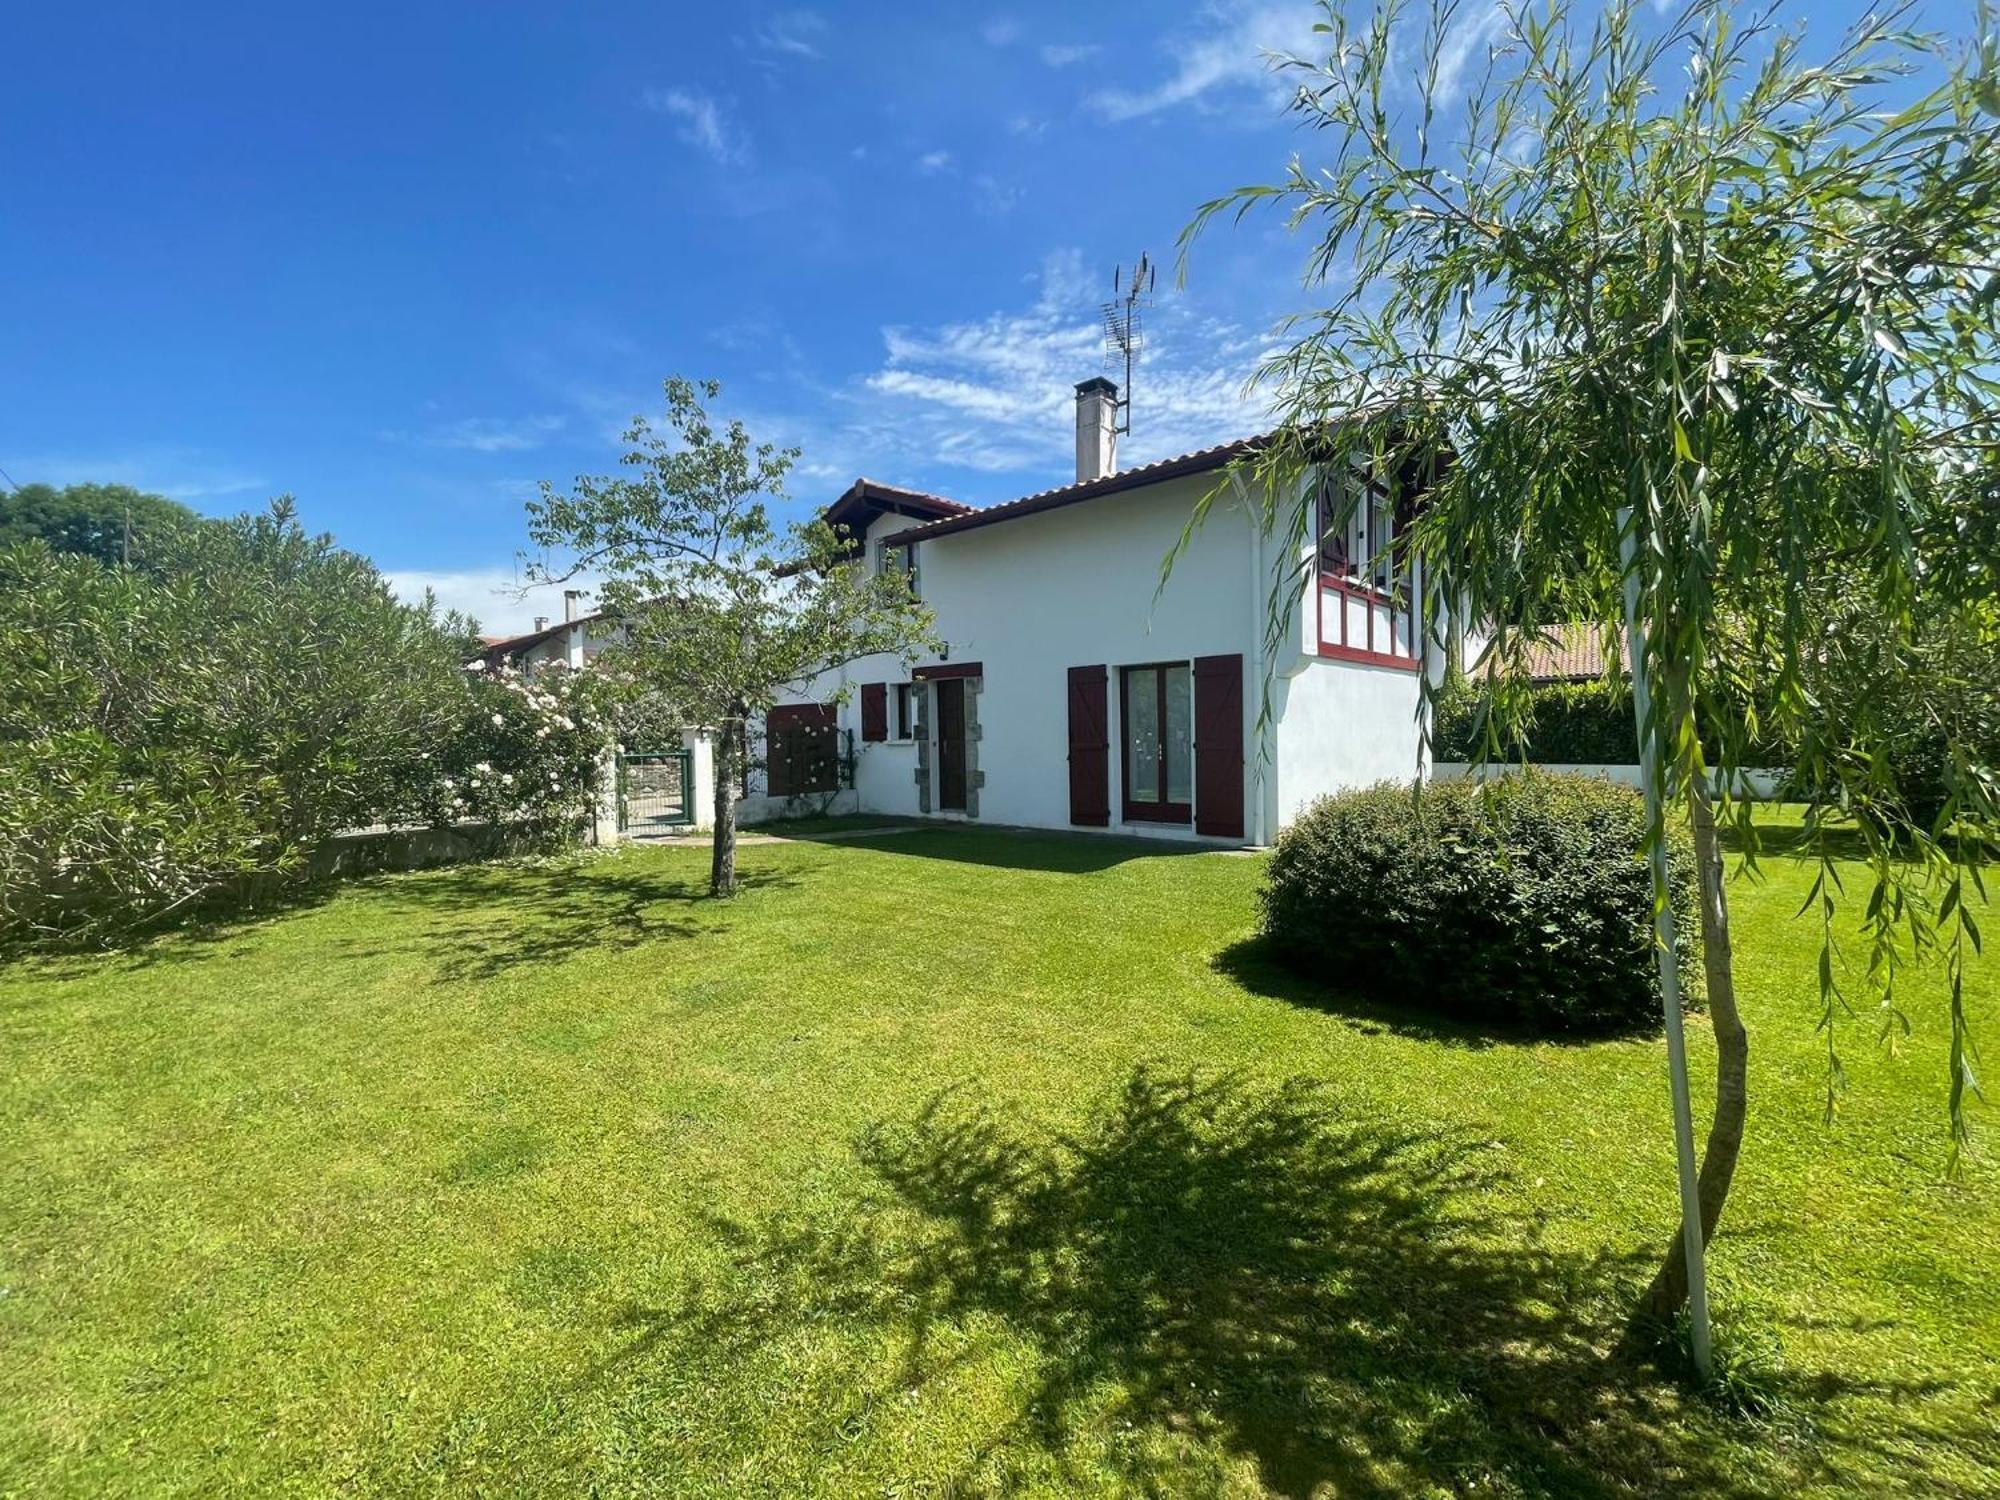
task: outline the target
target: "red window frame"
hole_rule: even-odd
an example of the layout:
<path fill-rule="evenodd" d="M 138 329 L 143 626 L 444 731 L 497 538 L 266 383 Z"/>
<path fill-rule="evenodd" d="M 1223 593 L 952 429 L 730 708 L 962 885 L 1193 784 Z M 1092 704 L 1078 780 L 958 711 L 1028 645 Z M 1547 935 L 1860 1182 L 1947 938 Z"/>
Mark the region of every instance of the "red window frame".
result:
<path fill-rule="evenodd" d="M 1190 671 L 1190 710 L 1192 715 L 1192 675 L 1188 662 L 1176 661 L 1123 666 L 1119 670 L 1121 801 L 1123 818 L 1127 821 L 1192 824 L 1193 803 L 1164 801 L 1168 786 L 1166 673 L 1175 667 Z M 1133 759 L 1131 697 L 1135 677 L 1149 674 L 1156 697 L 1157 748 L 1156 783 L 1163 800 L 1155 802 L 1135 802 L 1131 796 Z M 1190 742 L 1188 768 L 1191 787 L 1194 775 L 1193 746 Z"/>
<path fill-rule="evenodd" d="M 1412 581 L 1404 577 L 1405 597 L 1399 601 L 1394 590 L 1378 587 L 1380 556 L 1377 548 L 1375 499 L 1384 487 L 1370 482 L 1364 506 L 1364 533 L 1368 554 L 1365 574 L 1350 559 L 1344 573 L 1325 568 L 1329 497 L 1323 484 L 1317 495 L 1314 608 L 1317 655 L 1416 673 L 1423 664 Z M 1387 549 L 1392 582 L 1408 563 L 1403 547 L 1404 523 L 1394 519 Z M 1360 641 L 1349 638 L 1347 600 L 1360 600 L 1366 625 Z M 1327 636 L 1326 602 L 1329 592 L 1338 599 L 1338 636 L 1330 641 Z M 1376 608 L 1386 611 L 1386 641 L 1377 642 Z M 1410 647 L 1398 650 L 1396 626 L 1399 620 L 1405 624 Z"/>

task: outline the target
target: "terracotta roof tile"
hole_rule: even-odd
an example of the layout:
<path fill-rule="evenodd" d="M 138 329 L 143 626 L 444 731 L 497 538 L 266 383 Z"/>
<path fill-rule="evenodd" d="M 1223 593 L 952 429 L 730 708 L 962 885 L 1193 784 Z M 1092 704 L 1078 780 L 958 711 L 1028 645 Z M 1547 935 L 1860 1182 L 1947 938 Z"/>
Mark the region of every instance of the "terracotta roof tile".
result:
<path fill-rule="evenodd" d="M 1007 502 L 931 521 L 892 535 L 891 542 L 913 541 L 972 529 L 1191 474 L 1213 470 L 1251 452 L 1268 440 L 1269 434 L 1259 434 L 1157 461 L 1094 479 L 1040 492 Z"/>
<path fill-rule="evenodd" d="M 1527 646 L 1524 659 L 1527 677 L 1535 681 L 1563 681 L 1602 678 L 1607 670 L 1600 629 L 1590 622 L 1575 621 L 1544 630 L 1540 638 Z M 1617 645 L 1620 670 L 1630 666 L 1622 635 Z M 1499 663 L 1489 656 L 1481 664 L 1489 676 L 1498 670 Z"/>

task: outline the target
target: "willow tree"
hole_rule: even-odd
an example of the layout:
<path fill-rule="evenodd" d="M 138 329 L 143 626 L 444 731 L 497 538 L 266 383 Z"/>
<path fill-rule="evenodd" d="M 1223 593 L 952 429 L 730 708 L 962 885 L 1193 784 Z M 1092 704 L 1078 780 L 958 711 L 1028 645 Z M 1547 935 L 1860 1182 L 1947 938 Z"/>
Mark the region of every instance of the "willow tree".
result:
<path fill-rule="evenodd" d="M 1865 676 L 1920 699 L 1954 691 L 1921 671 L 1944 637 L 1998 662 L 1991 550 L 1995 466 L 2000 158 L 1992 26 L 1960 42 L 1908 32 L 1903 7 L 1864 20 L 1808 60 L 1806 34 L 1720 0 L 1696 0 L 1668 17 L 1576 0 L 1485 13 L 1444 2 L 1419 15 L 1391 0 L 1361 14 L 1326 5 L 1321 55 L 1277 59 L 1297 85 L 1290 110 L 1329 144 L 1318 165 L 1296 156 L 1280 183 L 1242 188 L 1202 207 L 1182 246 L 1218 217 L 1273 204 L 1316 240 L 1306 281 L 1326 294 L 1265 368 L 1284 426 L 1258 462 L 1280 481 L 1311 463 L 1369 462 L 1397 474 L 1412 455 L 1447 455 L 1409 533 L 1436 647 L 1454 618 L 1491 628 L 1483 707 L 1486 754 L 1505 754 L 1523 722 L 1526 650 L 1552 628 L 1586 621 L 1614 646 L 1628 578 L 1636 584 L 1662 815 L 1688 819 L 1698 849 L 1703 967 L 1719 1071 L 1698 1183 L 1703 1242 L 1720 1220 L 1744 1133 L 1748 1041 L 1734 995 L 1721 824 L 1755 854 L 1755 828 L 1735 775 L 1784 743 L 1816 796 L 1805 831 L 1822 864 L 1808 909 L 1821 924 L 1820 1007 L 1835 1098 L 1844 996 L 1834 953 L 1837 903 L 1859 903 L 1869 982 L 1885 1033 L 1908 1029 L 1897 984 L 1908 963 L 1941 952 L 1949 978 L 1951 1160 L 1957 1163 L 1974 1076 L 1961 977 L 1976 929 L 1977 850 L 2000 820 L 1994 773 L 1956 715 L 1940 715 L 1943 794 L 1915 815 L 1888 725 L 1827 685 Z M 1816 606 L 1832 577 L 1870 613 L 1866 663 Z M 1676 1236 L 1646 1301 L 1664 1315 L 1686 1298 L 1687 1268 Z M 1842 830 L 1865 847 L 1872 889 L 1842 888 L 1833 859 Z M 1273 499 L 1265 519 L 1309 556 L 1309 508 Z M 1293 596 L 1291 579 L 1273 592 L 1273 630 Z"/>

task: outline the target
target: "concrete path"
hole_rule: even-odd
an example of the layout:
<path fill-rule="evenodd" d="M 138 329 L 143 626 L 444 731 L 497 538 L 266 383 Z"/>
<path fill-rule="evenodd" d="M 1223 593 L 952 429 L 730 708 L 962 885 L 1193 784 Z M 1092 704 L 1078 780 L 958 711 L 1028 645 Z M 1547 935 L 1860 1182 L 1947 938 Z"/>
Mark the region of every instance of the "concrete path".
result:
<path fill-rule="evenodd" d="M 779 835 L 739 830 L 736 841 L 739 846 L 777 844 L 789 842 L 814 842 L 857 839 L 925 831 L 933 825 L 916 825 L 912 824 L 850 829 L 840 829 L 808 834 Z M 628 835 L 620 841 L 655 847 L 711 847 L 711 835 L 704 834 Z"/>

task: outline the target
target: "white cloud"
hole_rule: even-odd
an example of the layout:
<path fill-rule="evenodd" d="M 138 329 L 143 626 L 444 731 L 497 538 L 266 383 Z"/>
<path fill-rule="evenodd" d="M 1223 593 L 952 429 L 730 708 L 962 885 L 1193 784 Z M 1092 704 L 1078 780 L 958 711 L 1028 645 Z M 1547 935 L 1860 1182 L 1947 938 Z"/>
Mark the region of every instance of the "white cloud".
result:
<path fill-rule="evenodd" d="M 419 602 L 428 588 L 442 609 L 454 609 L 475 619 L 483 634 L 508 635 L 528 632 L 539 615 L 555 621 L 564 618 L 563 585 L 543 585 L 523 590 L 519 566 L 504 565 L 455 569 L 383 569 L 384 576 L 397 597 L 412 605 Z M 592 588 L 596 580 L 579 580 L 567 586 Z M 585 613 L 596 607 L 588 596 L 583 602 Z"/>
<path fill-rule="evenodd" d="M 1010 134 L 1031 139 L 1040 137 L 1049 129 L 1049 123 L 1046 119 L 1024 114 L 1012 116 L 1008 123 L 1007 128 Z"/>
<path fill-rule="evenodd" d="M 23 456 L 9 465 L 13 477 L 24 485 L 38 482 L 59 486 L 88 483 L 118 484 L 165 496 L 211 511 L 246 504 L 251 493 L 274 494 L 277 488 L 263 478 L 217 462 L 198 450 L 178 447 L 151 447 L 119 454 L 48 454 Z M 225 508 L 206 503 L 230 500 Z"/>
<path fill-rule="evenodd" d="M 1197 34 L 1185 34 L 1161 44 L 1173 63 L 1171 73 L 1151 86 L 1135 90 L 1111 89 L 1091 94 L 1088 103 L 1109 120 L 1128 120 L 1201 99 L 1215 91 L 1261 86 L 1270 94 L 1271 53 L 1311 55 L 1315 36 L 1312 27 L 1321 12 L 1304 3 L 1263 3 L 1238 3 L 1211 15 L 1216 28 Z"/>
<path fill-rule="evenodd" d="M 779 12 L 754 35 L 757 46 L 766 52 L 817 61 L 823 56 L 821 45 L 828 28 L 825 18 L 816 12 L 802 9 Z"/>
<path fill-rule="evenodd" d="M 921 172 L 931 176 L 945 172 L 951 168 L 954 160 L 952 154 L 946 150 L 934 150 L 925 153 L 918 157 L 916 165 Z"/>
<path fill-rule="evenodd" d="M 1005 47 L 1019 38 L 1022 29 L 1020 23 L 1016 18 L 1002 16 L 989 20 L 981 28 L 981 36 L 988 46 Z"/>
<path fill-rule="evenodd" d="M 1508 18 L 1498 4 L 1490 0 L 1484 9 L 1472 6 L 1458 12 L 1442 38 L 1437 53 L 1436 98 L 1440 107 L 1462 105 L 1475 62 L 1483 66 L 1490 48 L 1500 41 Z"/>
<path fill-rule="evenodd" d="M 858 464 L 885 477 L 904 470 L 943 464 L 991 474 L 1063 468 L 1070 448 L 1076 381 L 1106 372 L 1102 336 L 1079 251 L 1053 253 L 1044 263 L 1032 307 L 929 328 L 893 327 L 884 330 L 884 361 L 839 399 L 852 415 L 843 425 L 839 449 L 859 448 Z M 1268 406 L 1244 391 L 1260 342 L 1232 324 L 1198 317 L 1170 295 L 1156 305 L 1136 383 L 1133 431 L 1121 446 L 1121 466 L 1128 467 L 1257 431 L 1267 422 Z M 808 436 L 800 439 L 833 481 L 846 467 Z M 1007 499 L 1005 493 L 961 498 Z"/>
<path fill-rule="evenodd" d="M 647 89 L 640 101 L 644 108 L 680 121 L 676 134 L 685 143 L 695 146 L 721 165 L 737 164 L 748 158 L 748 141 L 727 117 L 716 101 L 706 95 L 677 87 L 665 89 Z"/>
<path fill-rule="evenodd" d="M 1101 49 L 1097 44 L 1085 44 L 1067 45 L 1049 44 L 1041 47 L 1040 55 L 1044 63 L 1051 68 L 1064 68 L 1085 60 L 1098 53 Z"/>
<path fill-rule="evenodd" d="M 1016 207 L 1024 195 L 1024 190 L 1016 184 L 1004 182 L 991 174 L 981 173 L 971 179 L 975 206 L 983 213 L 997 217 L 1006 215 Z"/>
<path fill-rule="evenodd" d="M 566 426 L 566 419 L 559 415 L 541 415 L 518 419 L 469 417 L 442 424 L 415 434 L 392 430 L 380 434 L 387 441 L 416 443 L 427 446 L 487 453 L 520 452 L 539 447 Z"/>

